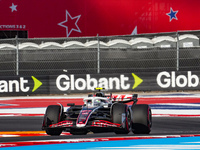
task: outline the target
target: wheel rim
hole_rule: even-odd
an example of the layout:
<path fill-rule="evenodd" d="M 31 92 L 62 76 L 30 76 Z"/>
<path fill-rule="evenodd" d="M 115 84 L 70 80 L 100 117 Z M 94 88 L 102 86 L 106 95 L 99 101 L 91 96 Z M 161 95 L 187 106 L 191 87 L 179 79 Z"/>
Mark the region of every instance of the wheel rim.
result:
<path fill-rule="evenodd" d="M 127 112 L 127 130 L 130 131 L 131 131 L 131 117 L 129 109 Z"/>
<path fill-rule="evenodd" d="M 152 124 L 152 114 L 150 109 L 149 108 L 148 118 L 148 122 L 149 130 L 151 128 Z"/>

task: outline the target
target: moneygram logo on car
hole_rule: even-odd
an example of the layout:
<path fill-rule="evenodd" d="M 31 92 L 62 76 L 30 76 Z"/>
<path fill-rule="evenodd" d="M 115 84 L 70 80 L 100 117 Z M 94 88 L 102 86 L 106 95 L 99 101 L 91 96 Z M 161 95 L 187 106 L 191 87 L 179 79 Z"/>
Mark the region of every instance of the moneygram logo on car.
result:
<path fill-rule="evenodd" d="M 175 71 L 173 71 L 170 73 L 166 71 L 162 71 L 164 72 L 160 72 L 157 76 L 157 84 L 162 88 L 167 88 L 171 87 L 173 88 L 180 87 L 178 88 L 191 87 L 197 87 L 199 84 L 199 78 L 196 74 L 192 74 L 192 72 L 190 71 L 187 72 L 187 75 L 181 75 L 183 74 L 177 75 Z"/>
<path fill-rule="evenodd" d="M 69 90 L 74 91 L 72 90 L 77 90 L 81 91 L 86 90 L 94 90 L 94 88 L 99 87 L 103 87 L 106 89 L 113 90 L 123 90 L 134 89 L 140 85 L 143 81 L 143 80 L 133 73 L 132 72 L 132 77 L 128 76 L 126 76 L 123 74 L 113 77 L 101 77 L 99 78 L 95 77 L 91 77 L 91 75 L 89 74 L 85 74 L 87 75 L 77 78 L 75 77 L 77 76 L 72 74 L 70 75 L 63 74 L 58 76 L 56 80 L 56 84 L 57 88 L 61 91 L 65 91 Z M 134 83 L 133 81 L 134 79 Z"/>

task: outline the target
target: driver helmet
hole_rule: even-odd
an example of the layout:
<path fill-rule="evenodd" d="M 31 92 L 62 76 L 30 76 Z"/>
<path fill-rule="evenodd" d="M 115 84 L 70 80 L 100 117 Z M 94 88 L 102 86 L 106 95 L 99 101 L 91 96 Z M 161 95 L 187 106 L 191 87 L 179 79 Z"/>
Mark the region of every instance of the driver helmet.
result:
<path fill-rule="evenodd" d="M 98 106 L 101 105 L 101 100 L 100 99 L 96 99 L 94 105 Z"/>

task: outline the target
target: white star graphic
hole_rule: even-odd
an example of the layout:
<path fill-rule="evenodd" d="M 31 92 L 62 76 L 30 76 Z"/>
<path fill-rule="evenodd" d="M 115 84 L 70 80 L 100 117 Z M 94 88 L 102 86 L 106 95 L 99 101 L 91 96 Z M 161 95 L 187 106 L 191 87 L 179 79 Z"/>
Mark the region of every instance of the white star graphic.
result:
<path fill-rule="evenodd" d="M 131 34 L 132 35 L 137 35 L 137 27 L 136 25 L 134 29 Z"/>
<path fill-rule="evenodd" d="M 8 7 L 11 8 L 12 13 L 13 11 L 17 11 L 16 7 L 18 6 L 16 4 L 15 6 L 12 2 L 12 6 Z"/>
<path fill-rule="evenodd" d="M 80 32 L 81 34 L 81 31 L 78 26 L 77 23 L 81 16 L 82 15 L 80 15 L 73 17 L 71 16 L 67 10 L 66 11 L 66 20 L 62 22 L 58 23 L 58 25 L 63 27 L 67 29 L 66 30 L 67 37 L 69 37 L 72 31 Z"/>

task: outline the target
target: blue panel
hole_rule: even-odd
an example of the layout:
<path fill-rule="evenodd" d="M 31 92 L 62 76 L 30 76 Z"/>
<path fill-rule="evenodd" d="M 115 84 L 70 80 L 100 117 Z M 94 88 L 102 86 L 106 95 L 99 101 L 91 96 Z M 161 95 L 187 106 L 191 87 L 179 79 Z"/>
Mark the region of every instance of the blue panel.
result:
<path fill-rule="evenodd" d="M 7 148 L 3 148 L 3 150 L 38 150 L 42 149 L 49 150 L 67 150 L 72 149 L 70 150 L 77 149 L 75 150 L 86 149 L 111 149 L 115 150 L 120 149 L 144 149 L 148 148 L 153 149 L 167 149 L 167 150 L 171 149 L 175 150 L 186 149 L 191 149 L 189 150 L 196 149 L 200 149 L 200 137 L 183 137 L 179 138 L 172 138 L 152 139 L 147 139 L 129 140 L 113 141 L 93 142 L 78 143 L 58 144 L 30 146 L 13 147 Z"/>

